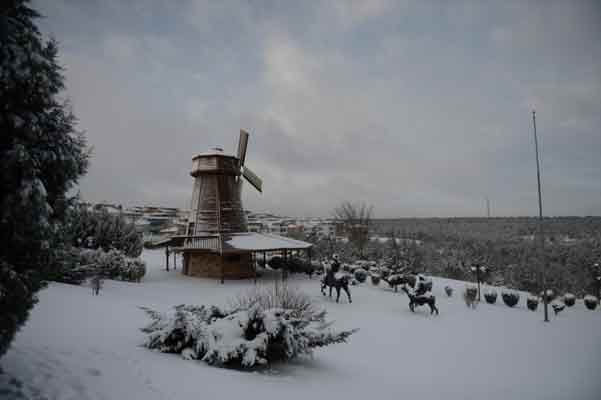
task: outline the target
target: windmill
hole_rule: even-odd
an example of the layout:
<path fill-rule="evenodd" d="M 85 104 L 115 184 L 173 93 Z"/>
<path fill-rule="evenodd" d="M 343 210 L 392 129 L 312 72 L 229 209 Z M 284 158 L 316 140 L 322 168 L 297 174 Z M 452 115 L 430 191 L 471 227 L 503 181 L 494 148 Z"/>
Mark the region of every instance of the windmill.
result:
<path fill-rule="evenodd" d="M 193 167 L 190 173 L 194 178 L 191 206 L 191 211 L 188 222 L 187 235 L 196 236 L 211 234 L 239 233 L 247 231 L 245 217 L 241 199 L 242 178 L 249 182 L 257 191 L 262 192 L 262 180 L 245 165 L 245 160 L 249 136 L 248 132 L 241 130 L 238 143 L 237 156 L 225 154 L 221 148 L 217 147 L 193 157 Z"/>
<path fill-rule="evenodd" d="M 286 257 L 289 252 L 309 251 L 313 244 L 271 234 L 247 231 L 245 214 L 241 199 L 242 184 L 245 180 L 262 193 L 262 180 L 245 165 L 249 134 L 241 129 L 236 156 L 225 154 L 221 148 L 212 148 L 207 152 L 196 155 L 192 160 L 193 164 L 190 174 L 194 179 L 190 212 L 185 236 L 173 236 L 165 244 L 183 255 L 182 272 L 186 275 L 211 278 L 230 279 L 256 278 L 256 257 L 259 252 L 265 261 L 267 252 L 278 252 Z"/>

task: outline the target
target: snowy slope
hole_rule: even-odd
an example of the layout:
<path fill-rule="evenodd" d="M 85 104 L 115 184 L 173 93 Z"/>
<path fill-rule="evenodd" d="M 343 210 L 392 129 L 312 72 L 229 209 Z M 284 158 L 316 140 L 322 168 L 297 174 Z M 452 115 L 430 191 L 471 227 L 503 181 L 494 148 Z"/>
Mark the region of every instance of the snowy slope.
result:
<path fill-rule="evenodd" d="M 196 399 L 200 398 L 291 399 L 343 398 L 347 400 L 374 397 L 416 397 L 422 399 L 601 399 L 601 346 L 601 311 L 587 311 L 580 300 L 546 325 L 542 320 L 542 310 L 532 313 L 525 308 L 525 293 L 516 309 L 507 308 L 499 297 L 497 305 L 479 304 L 476 310 L 467 309 L 460 296 L 464 283 L 433 278 L 440 316 L 430 316 L 427 307 L 420 307 L 414 315 L 409 311 L 407 297 L 383 286 L 374 288 L 369 282 L 353 288 L 353 304 L 348 305 L 342 295 L 340 305 L 320 295 L 317 278 L 293 277 L 291 281 L 324 305 L 338 328 L 361 328 L 347 343 L 317 350 L 314 358 L 277 366 L 270 371 L 248 373 L 211 367 L 199 362 L 182 360 L 179 356 L 156 353 L 140 347 L 144 335 L 138 330 L 148 321 L 138 305 L 165 310 L 176 304 L 226 304 L 228 299 L 254 285 L 251 281 L 219 283 L 215 281 L 182 276 L 179 271 L 166 272 L 161 268 L 165 257 L 160 250 L 144 253 L 150 271 L 141 284 L 107 281 L 99 297 L 91 296 L 91 288 L 54 284 L 40 293 L 40 300 L 27 324 L 18 334 L 12 348 L 0 362 L 5 374 L 0 384 L 14 377 L 22 382 L 21 392 L 33 399 Z M 454 298 L 448 299 L 442 289 L 447 283 L 456 288 Z M 272 284 L 274 276 L 261 278 L 261 284 Z"/>

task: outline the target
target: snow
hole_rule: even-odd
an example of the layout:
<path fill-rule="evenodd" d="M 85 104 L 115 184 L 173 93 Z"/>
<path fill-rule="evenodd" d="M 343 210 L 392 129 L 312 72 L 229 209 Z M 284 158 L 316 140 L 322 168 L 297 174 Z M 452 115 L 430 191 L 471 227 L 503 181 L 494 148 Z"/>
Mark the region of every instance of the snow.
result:
<path fill-rule="evenodd" d="M 245 250 L 258 250 L 265 251 L 285 249 L 306 249 L 313 246 L 309 243 L 273 234 L 249 233 L 240 233 L 232 235 L 232 237 L 225 241 L 226 244 L 236 249 Z"/>
<path fill-rule="evenodd" d="M 27 323 L 18 333 L 10 351 L 1 360 L 0 391 L 13 377 L 22 382 L 21 392 L 31 399 L 197 399 L 201 397 L 225 399 L 317 399 L 324 398 L 365 399 L 375 396 L 414 397 L 424 399 L 597 399 L 601 390 L 599 375 L 601 356 L 598 345 L 601 331 L 601 312 L 587 310 L 581 300 L 544 324 L 542 306 L 535 313 L 526 309 L 524 292 L 516 308 L 482 303 L 477 310 L 469 310 L 459 296 L 449 298 L 442 293 L 446 284 L 460 291 L 465 282 L 432 278 L 440 316 L 430 316 L 428 307 L 417 307 L 415 313 L 409 312 L 407 295 L 391 291 L 387 285 L 374 286 L 370 283 L 352 287 L 353 303 L 339 303 L 319 293 L 319 279 L 292 275 L 288 285 L 297 286 L 328 310 L 328 319 L 335 320 L 336 329 L 360 328 L 347 343 L 316 350 L 313 358 L 296 360 L 290 364 L 275 364 L 268 370 L 251 373 L 213 367 L 197 360 L 183 360 L 180 355 L 159 353 L 142 347 L 145 335 L 139 330 L 149 322 L 140 305 L 167 312 L 176 304 L 205 304 L 226 305 L 231 298 L 255 285 L 250 281 L 227 281 L 222 286 L 218 281 L 183 276 L 179 271 L 164 272 L 164 252 L 144 251 L 148 272 L 141 284 L 107 280 L 99 296 L 92 296 L 90 287 L 53 283 L 39 294 L 40 299 Z M 278 272 L 266 271 L 259 283 L 270 285 L 280 276 Z"/>

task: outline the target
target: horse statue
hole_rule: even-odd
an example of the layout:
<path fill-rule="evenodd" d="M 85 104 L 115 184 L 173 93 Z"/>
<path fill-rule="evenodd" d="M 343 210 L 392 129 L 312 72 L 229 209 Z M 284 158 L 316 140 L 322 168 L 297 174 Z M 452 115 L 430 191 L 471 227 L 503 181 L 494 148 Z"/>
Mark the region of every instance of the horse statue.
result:
<path fill-rule="evenodd" d="M 326 295 L 325 288 L 329 286 L 329 297 L 332 297 L 332 289 L 335 288 L 337 293 L 336 302 L 339 303 L 340 293 L 341 288 L 346 292 L 348 299 L 349 303 L 352 303 L 351 294 L 349 288 L 349 284 L 351 280 L 351 276 L 345 272 L 337 272 L 332 269 L 331 263 L 324 261 L 323 263 L 325 272 L 326 272 L 324 276 L 321 281 L 321 291 L 324 296 Z"/>

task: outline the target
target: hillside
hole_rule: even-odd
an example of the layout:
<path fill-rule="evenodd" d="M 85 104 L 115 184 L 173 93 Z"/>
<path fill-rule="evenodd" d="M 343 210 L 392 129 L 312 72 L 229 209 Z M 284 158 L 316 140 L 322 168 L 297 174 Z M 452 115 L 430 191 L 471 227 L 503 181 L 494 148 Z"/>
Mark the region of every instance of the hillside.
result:
<path fill-rule="evenodd" d="M 19 333 L 11 349 L 1 361 L 3 394 L 18 392 L 31 399 L 162 399 L 235 398 L 258 399 L 281 398 L 293 399 L 322 398 L 364 399 L 375 395 L 427 399 L 596 399 L 601 392 L 598 374 L 601 367 L 601 353 L 598 347 L 601 324 L 601 311 L 587 311 L 581 301 L 545 324 L 540 309 L 534 313 L 525 308 L 523 295 L 516 309 L 510 309 L 500 302 L 495 305 L 481 303 L 474 311 L 466 307 L 459 293 L 464 286 L 463 282 L 433 278 L 440 316 L 430 316 L 425 306 L 410 313 L 406 295 L 367 283 L 352 288 L 353 304 L 337 303 L 321 295 L 317 278 L 293 277 L 289 282 L 310 294 L 324 307 L 339 328 L 360 328 L 347 344 L 336 345 L 316 352 L 313 359 L 298 360 L 289 365 L 277 365 L 267 371 L 249 373 L 211 367 L 199 362 L 181 360 L 180 356 L 156 353 L 141 347 L 143 335 L 139 330 L 148 320 L 138 306 L 148 306 L 163 310 L 178 304 L 226 304 L 229 299 L 254 285 L 248 281 L 219 283 L 214 281 L 183 276 L 177 271 L 166 272 L 162 268 L 163 252 L 147 250 L 143 255 L 150 269 L 141 284 L 107 281 L 99 297 L 92 296 L 90 288 L 53 283 L 39 294 L 40 300 L 27 324 Z M 455 295 L 449 299 L 442 290 L 447 283 L 455 288 Z M 260 278 L 260 284 L 273 284 L 273 275 Z M 12 377 L 20 381 L 20 389 L 7 383 Z"/>

